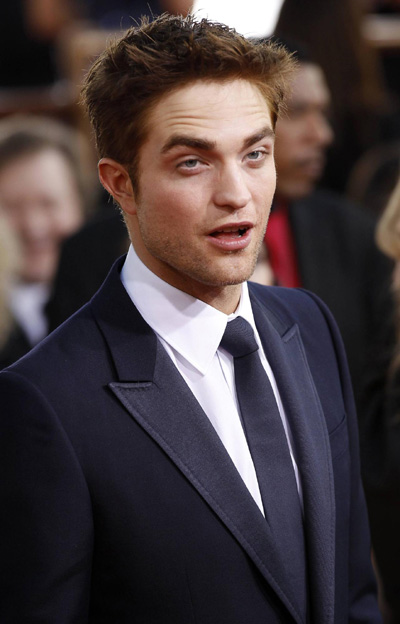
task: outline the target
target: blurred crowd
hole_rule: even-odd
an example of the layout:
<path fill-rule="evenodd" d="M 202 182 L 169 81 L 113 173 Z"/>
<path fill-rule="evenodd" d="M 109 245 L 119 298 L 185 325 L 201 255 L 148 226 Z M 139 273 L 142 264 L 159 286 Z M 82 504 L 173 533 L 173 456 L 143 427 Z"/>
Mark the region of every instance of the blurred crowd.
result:
<path fill-rule="evenodd" d="M 307 288 L 321 297 L 330 307 L 338 323 L 347 352 L 359 416 L 362 468 L 371 526 L 373 555 L 380 586 L 381 605 L 386 624 L 400 623 L 400 363 L 400 0 L 284 0 L 273 37 L 296 55 L 298 65 L 288 110 L 276 126 L 277 189 L 262 253 L 253 279 L 262 283 Z M 79 103 L 79 81 L 108 38 L 133 24 L 144 14 L 150 19 L 163 11 L 186 15 L 193 3 L 184 0 L 16 0 L 3 8 L 0 33 L 0 369 L 12 364 L 85 303 L 101 284 L 114 260 L 128 249 L 128 237 L 121 217 L 97 182 L 94 148 Z"/>

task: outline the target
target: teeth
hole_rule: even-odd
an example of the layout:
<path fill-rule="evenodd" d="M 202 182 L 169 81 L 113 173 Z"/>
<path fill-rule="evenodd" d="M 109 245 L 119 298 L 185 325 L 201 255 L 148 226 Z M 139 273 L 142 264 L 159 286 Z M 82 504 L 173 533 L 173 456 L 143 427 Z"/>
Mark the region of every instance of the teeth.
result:
<path fill-rule="evenodd" d="M 231 228 L 225 228 L 214 232 L 214 234 L 225 233 L 239 233 L 240 236 L 243 236 L 247 230 L 249 228 L 241 228 L 233 227 Z"/>

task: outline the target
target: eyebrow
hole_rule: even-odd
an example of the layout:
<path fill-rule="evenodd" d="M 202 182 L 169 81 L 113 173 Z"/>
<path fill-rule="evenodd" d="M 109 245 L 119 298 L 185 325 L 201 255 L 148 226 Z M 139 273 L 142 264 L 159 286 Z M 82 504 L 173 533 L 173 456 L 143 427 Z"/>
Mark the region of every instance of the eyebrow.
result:
<path fill-rule="evenodd" d="M 173 134 L 168 140 L 161 149 L 161 153 L 164 154 L 177 146 L 182 146 L 207 151 L 215 149 L 216 145 L 216 141 L 211 141 L 204 139 L 196 138 L 185 135 Z M 243 143 L 242 150 L 246 149 L 265 138 L 275 138 L 275 133 L 268 125 L 259 131 L 246 138 Z"/>
<path fill-rule="evenodd" d="M 243 150 L 248 148 L 266 138 L 275 139 L 275 133 L 271 127 L 267 126 L 261 130 L 245 139 L 243 145 Z"/>
<path fill-rule="evenodd" d="M 210 151 L 216 147 L 216 142 L 192 137 L 184 135 L 172 135 L 166 143 L 162 148 L 161 153 L 165 153 L 169 151 L 173 148 L 177 146 L 182 146 L 189 147 L 206 151 Z"/>

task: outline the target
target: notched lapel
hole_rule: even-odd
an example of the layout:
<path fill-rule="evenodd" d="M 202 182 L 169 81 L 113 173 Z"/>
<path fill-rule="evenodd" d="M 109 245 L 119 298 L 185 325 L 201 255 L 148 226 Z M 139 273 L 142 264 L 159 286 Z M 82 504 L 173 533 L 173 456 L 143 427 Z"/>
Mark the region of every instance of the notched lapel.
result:
<path fill-rule="evenodd" d="M 212 425 L 174 365 L 162 345 L 158 343 L 154 378 L 152 382 L 128 383 L 112 382 L 110 388 L 133 417 L 161 447 L 186 477 L 238 541 L 297 622 L 303 621 L 297 611 L 295 594 L 287 589 L 286 574 L 282 567 L 266 522 L 246 487 Z"/>
<path fill-rule="evenodd" d="M 296 457 L 301 477 L 303 496 L 310 593 L 311 591 L 311 621 L 326 624 L 331 624 L 334 620 L 335 535 L 335 507 L 333 475 L 328 434 L 320 401 L 312 378 L 298 326 L 293 325 L 284 329 L 280 323 L 278 328 L 273 314 L 253 296 L 252 301 L 254 316 L 264 349 L 274 373 L 293 436 Z"/>

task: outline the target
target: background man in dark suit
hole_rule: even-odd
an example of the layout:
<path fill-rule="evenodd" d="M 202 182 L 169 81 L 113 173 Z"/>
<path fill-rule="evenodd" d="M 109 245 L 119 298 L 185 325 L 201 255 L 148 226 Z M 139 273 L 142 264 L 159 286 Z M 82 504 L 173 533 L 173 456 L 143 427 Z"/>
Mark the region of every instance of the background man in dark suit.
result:
<path fill-rule="evenodd" d="M 389 289 L 392 264 L 378 249 L 374 241 L 375 220 L 365 207 L 356 206 L 341 195 L 317 186 L 324 169 L 326 154 L 334 139 L 330 123 L 330 110 L 331 96 L 322 70 L 297 43 L 281 39 L 289 50 L 296 52 L 299 63 L 294 79 L 287 114 L 279 119 L 276 130 L 276 147 L 277 187 L 268 230 L 265 238 L 270 262 L 278 285 L 303 287 L 317 294 L 330 308 L 338 325 L 345 345 L 359 416 L 363 419 L 365 385 L 376 363 L 376 343 L 382 327 L 382 318 L 390 319 L 393 313 Z"/>
<path fill-rule="evenodd" d="M 0 570 L 4 597 L 0 607 L 1 621 L 160 623 L 316 623 L 379 622 L 369 551 L 368 528 L 359 472 L 357 430 L 350 384 L 340 337 L 329 312 L 317 298 L 306 292 L 247 284 L 262 244 L 275 186 L 274 128 L 292 70 L 292 61 L 285 50 L 266 44 L 254 45 L 222 25 L 165 17 L 128 32 L 96 61 L 87 78 L 84 95 L 97 138 L 101 182 L 123 209 L 132 243 L 127 257 L 119 261 L 94 299 L 20 362 L 0 374 L 2 499 Z"/>

